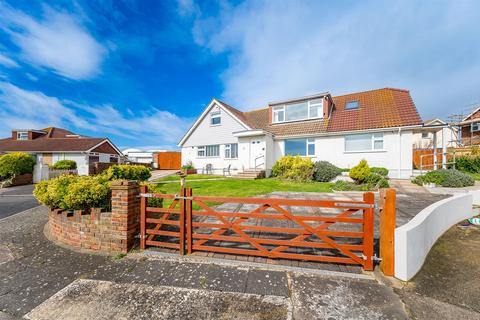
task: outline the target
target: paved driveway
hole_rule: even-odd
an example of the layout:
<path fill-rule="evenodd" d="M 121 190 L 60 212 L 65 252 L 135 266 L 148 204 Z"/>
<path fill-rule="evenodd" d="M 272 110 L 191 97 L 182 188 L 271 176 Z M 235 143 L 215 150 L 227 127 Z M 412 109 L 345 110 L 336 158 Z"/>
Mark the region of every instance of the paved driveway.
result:
<path fill-rule="evenodd" d="M 26 186 L 21 186 L 3 189 L 0 189 L 0 219 L 2 219 L 15 214 L 40 205 L 33 196 L 32 193 L 34 185 L 24 185 Z"/>

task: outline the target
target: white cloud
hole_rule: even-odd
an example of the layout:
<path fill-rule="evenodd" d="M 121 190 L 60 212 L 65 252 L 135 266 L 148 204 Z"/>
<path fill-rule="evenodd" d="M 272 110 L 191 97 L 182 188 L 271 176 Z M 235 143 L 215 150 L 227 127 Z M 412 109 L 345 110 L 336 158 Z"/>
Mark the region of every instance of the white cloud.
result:
<path fill-rule="evenodd" d="M 478 89 L 480 85 L 480 44 L 477 40 L 477 32 L 480 28 L 480 3 L 473 1 L 432 3 L 412 1 L 379 1 L 344 3 L 265 1 L 250 1 L 234 7 L 223 6 L 215 17 L 200 17 L 194 22 L 193 35 L 198 44 L 207 48 L 214 54 L 227 54 L 229 63 L 227 70 L 221 75 L 224 85 L 223 99 L 245 110 L 263 106 L 269 101 L 326 91 L 331 91 L 333 95 L 390 86 L 410 89 L 414 99 L 423 116 L 443 116 L 458 110 L 451 110 L 480 100 Z"/>
<path fill-rule="evenodd" d="M 148 112 L 136 113 L 132 112 L 125 115 L 112 105 L 104 105 L 92 106 L 67 100 L 62 100 L 55 97 L 48 96 L 41 92 L 25 90 L 7 82 L 0 82 L 0 137 L 9 136 L 11 128 L 42 128 L 50 126 L 57 126 L 72 130 L 80 130 L 83 134 L 95 136 L 114 136 L 126 139 L 134 146 L 149 145 L 155 145 L 164 148 L 174 148 L 193 121 L 193 119 L 183 118 L 169 112 L 152 107 Z"/>
<path fill-rule="evenodd" d="M 20 66 L 12 59 L 6 55 L 0 52 L 0 65 L 2 65 L 9 68 L 16 68 Z"/>
<path fill-rule="evenodd" d="M 62 76 L 76 80 L 89 79 L 100 73 L 102 63 L 108 51 L 100 44 L 95 39 L 74 16 L 56 11 L 46 6 L 42 20 L 37 20 L 19 11 L 0 5 L 0 27 L 10 35 L 12 40 L 21 50 L 21 55 L 25 61 L 35 66 L 49 69 Z"/>
<path fill-rule="evenodd" d="M 177 0 L 177 11 L 180 16 L 186 17 L 194 15 L 199 14 L 200 11 L 198 5 L 193 1 L 195 0 Z"/>

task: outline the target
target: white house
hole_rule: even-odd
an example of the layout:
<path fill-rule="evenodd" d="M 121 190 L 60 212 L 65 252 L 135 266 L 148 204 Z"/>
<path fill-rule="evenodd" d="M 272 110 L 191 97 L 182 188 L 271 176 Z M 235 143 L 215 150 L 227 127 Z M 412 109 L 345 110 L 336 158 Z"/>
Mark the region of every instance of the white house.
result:
<path fill-rule="evenodd" d="M 156 153 L 166 151 L 164 150 L 142 150 L 134 148 L 130 148 L 122 151 L 122 153 L 126 156 L 128 160 L 133 162 L 140 163 L 151 164 L 155 162 L 154 155 Z"/>
<path fill-rule="evenodd" d="M 89 166 L 96 162 L 109 163 L 113 162 L 118 163 L 122 154 L 120 150 L 107 138 L 95 138 L 82 136 L 60 128 L 50 127 L 43 129 L 13 129 L 11 138 L 0 139 L 0 152 L 10 153 L 11 152 L 24 152 L 32 154 L 36 159 L 33 176 L 35 182 L 45 179 L 48 175 L 48 166 L 54 164 L 60 160 L 74 160 L 77 165 L 77 170 L 79 175 L 89 175 Z"/>
<path fill-rule="evenodd" d="M 264 170 L 268 176 L 275 161 L 284 155 L 291 154 L 312 158 L 313 161 L 326 160 L 342 168 L 351 168 L 362 159 L 366 159 L 371 166 L 381 166 L 390 169 L 390 177 L 409 178 L 412 173 L 412 150 L 414 133 L 423 131 L 422 121 L 408 91 L 399 89 L 386 88 L 332 97 L 328 92 L 315 95 L 270 103 L 266 108 L 247 112 L 242 112 L 214 98 L 178 144 L 182 149 L 182 163 L 192 162 L 197 169 L 203 168 L 209 163 L 218 171 L 231 165 L 232 173 L 236 174 L 251 170 Z"/>

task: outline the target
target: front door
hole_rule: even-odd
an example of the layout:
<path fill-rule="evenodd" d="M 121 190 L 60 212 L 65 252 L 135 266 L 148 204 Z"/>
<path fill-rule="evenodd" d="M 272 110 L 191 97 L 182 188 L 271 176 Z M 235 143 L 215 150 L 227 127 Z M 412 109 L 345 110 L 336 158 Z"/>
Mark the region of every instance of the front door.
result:
<path fill-rule="evenodd" d="M 263 138 L 259 137 L 255 137 L 250 139 L 250 167 L 251 169 L 255 169 L 255 167 L 263 169 L 265 167 L 263 166 L 265 159 L 264 160 L 265 149 L 265 142 Z"/>

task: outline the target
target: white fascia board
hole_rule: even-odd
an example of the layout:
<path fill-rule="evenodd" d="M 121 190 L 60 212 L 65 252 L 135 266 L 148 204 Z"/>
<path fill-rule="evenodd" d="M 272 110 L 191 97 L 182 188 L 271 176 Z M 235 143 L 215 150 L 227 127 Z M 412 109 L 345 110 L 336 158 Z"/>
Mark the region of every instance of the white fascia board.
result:
<path fill-rule="evenodd" d="M 202 113 L 197 119 L 180 141 L 177 146 L 182 147 L 185 142 L 185 140 L 189 137 L 204 118 L 214 106 L 218 106 L 220 108 L 242 125 L 247 130 L 251 130 L 251 128 L 245 123 L 232 113 L 219 102 L 215 99 L 212 99 L 212 100 Z"/>
<path fill-rule="evenodd" d="M 263 130 L 245 130 L 247 131 L 232 132 L 233 136 L 238 137 L 259 136 L 260 135 L 268 135 L 273 136 L 271 133 Z"/>

